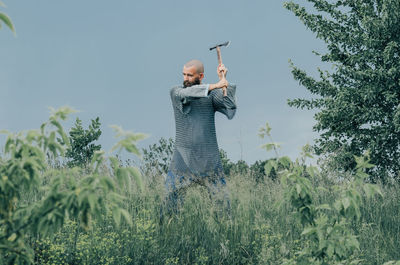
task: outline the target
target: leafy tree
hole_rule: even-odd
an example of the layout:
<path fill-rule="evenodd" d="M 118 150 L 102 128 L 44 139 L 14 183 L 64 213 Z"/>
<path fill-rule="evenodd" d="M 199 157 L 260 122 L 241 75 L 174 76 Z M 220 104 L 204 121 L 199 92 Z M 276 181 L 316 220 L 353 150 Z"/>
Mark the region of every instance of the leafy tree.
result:
<path fill-rule="evenodd" d="M 9 29 L 13 31 L 14 35 L 15 34 L 15 30 L 12 22 L 10 18 L 4 13 L 0 12 L 0 30 L 2 26 L 2 22 L 3 23 L 8 27 L 9 27 Z M 0 3 L 0 7 L 5 7 L 5 5 L 1 0 Z"/>
<path fill-rule="evenodd" d="M 249 165 L 243 160 L 238 160 L 237 162 L 233 164 L 232 168 L 230 169 L 230 173 L 234 173 L 232 172 L 243 175 L 249 174 L 248 173 L 250 169 Z"/>
<path fill-rule="evenodd" d="M 224 174 L 227 178 L 228 177 L 232 174 L 237 174 L 244 175 L 248 173 L 250 169 L 249 165 L 243 160 L 238 160 L 236 163 L 231 161 L 227 156 L 227 155 L 226 151 L 221 148 L 220 147 L 219 152 L 220 156 Z"/>
<path fill-rule="evenodd" d="M 293 2 L 286 2 L 284 6 L 295 14 L 317 37 L 325 42 L 327 47 L 327 52 L 323 54 L 315 53 L 320 57 L 322 62 L 330 63 L 333 67 L 331 71 L 323 71 L 319 69 L 319 78 L 312 77 L 304 71 L 292 65 L 292 73 L 295 79 L 317 97 L 310 99 L 294 99 L 288 101 L 289 105 L 298 108 L 315 109 L 319 111 L 315 116 L 316 122 L 314 130 L 321 133 L 315 144 L 315 150 L 317 154 L 335 154 L 336 158 L 341 162 L 343 170 L 355 170 L 356 163 L 354 157 L 362 155 L 366 150 L 370 150 L 371 162 L 375 167 L 367 171 L 375 177 L 383 179 L 387 176 L 398 176 L 400 169 L 400 107 L 399 103 L 400 97 L 400 0 L 365 0 L 361 1 L 345 0 L 306 0 L 312 3 L 315 11 L 308 11 L 303 7 Z"/>
<path fill-rule="evenodd" d="M 154 144 L 142 149 L 143 155 L 142 162 L 143 160 L 142 172 L 147 175 L 151 173 L 158 175 L 163 174 L 167 174 L 169 165 L 171 161 L 174 148 L 174 140 L 171 138 L 166 139 L 161 137 L 158 142 Z"/>
<path fill-rule="evenodd" d="M 234 167 L 234 163 L 230 161 L 230 160 L 227 156 L 227 155 L 226 151 L 221 148 L 220 147 L 219 152 L 223 169 L 225 175 L 228 176 L 229 176 L 232 169 Z"/>
<path fill-rule="evenodd" d="M 75 126 L 71 130 L 69 134 L 70 136 L 69 140 L 70 144 L 66 151 L 66 157 L 71 160 L 67 162 L 68 166 L 82 166 L 87 165 L 92 158 L 95 152 L 101 149 L 101 145 L 95 145 L 93 142 L 98 140 L 101 134 L 99 118 L 98 116 L 95 120 L 91 119 L 91 124 L 87 130 L 83 129 L 82 125 L 82 121 L 78 118 L 76 119 Z"/>
<path fill-rule="evenodd" d="M 249 168 L 253 178 L 258 182 L 259 181 L 264 181 L 264 178 L 267 177 L 273 179 L 271 180 L 276 180 L 277 178 L 277 174 L 275 168 L 271 168 L 268 175 L 267 176 L 266 171 L 265 169 L 266 165 L 271 163 L 270 159 L 271 160 L 276 161 L 275 157 L 264 161 L 260 160 L 255 161 Z M 282 169 L 281 164 L 280 167 L 278 170 Z"/>
<path fill-rule="evenodd" d="M 120 190 L 127 186 L 131 178 L 135 179 L 139 187 L 141 186 L 141 177 L 139 171 L 135 168 L 124 168 L 119 166 L 118 161 L 115 157 L 110 157 L 109 161 L 113 167 L 112 173 L 114 178 L 102 173 L 101 168 L 105 166 L 107 161 L 104 152 L 96 152 L 90 164 L 90 174 L 83 174 L 78 168 L 48 171 L 46 174 L 51 174 L 51 182 L 46 185 L 45 172 L 48 167 L 45 154 L 49 152 L 55 156 L 63 155 L 65 148 L 64 143 L 68 145 L 68 138 L 60 122 L 66 119 L 68 114 L 72 112 L 70 108 L 64 107 L 53 111 L 49 121 L 42 124 L 39 130 L 32 130 L 15 134 L 7 132 L 8 136 L 4 148 L 4 155 L 0 161 L 0 264 L 20 264 L 33 263 L 33 251 L 26 242 L 28 234 L 49 235 L 61 227 L 67 218 L 77 219 L 82 227 L 86 229 L 90 226 L 92 219 L 100 216 L 106 212 L 111 212 L 115 223 L 119 224 L 124 219 L 129 225 L 132 221 L 128 212 L 121 207 L 124 199 Z M 143 139 L 145 135 L 126 132 L 116 126 L 117 136 L 124 138 L 117 143 L 113 149 L 124 149 L 137 155 L 136 141 Z M 24 200 L 24 195 L 31 193 L 40 197 L 37 201 Z M 61 137 L 62 141 L 57 141 L 57 137 Z"/>

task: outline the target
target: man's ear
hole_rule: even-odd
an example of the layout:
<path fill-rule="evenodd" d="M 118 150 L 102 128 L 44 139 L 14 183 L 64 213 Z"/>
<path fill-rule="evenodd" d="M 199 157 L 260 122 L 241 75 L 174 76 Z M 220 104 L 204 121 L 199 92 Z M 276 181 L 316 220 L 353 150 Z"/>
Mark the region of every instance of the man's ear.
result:
<path fill-rule="evenodd" d="M 200 73 L 199 76 L 199 77 L 201 81 L 204 77 L 204 73 Z"/>

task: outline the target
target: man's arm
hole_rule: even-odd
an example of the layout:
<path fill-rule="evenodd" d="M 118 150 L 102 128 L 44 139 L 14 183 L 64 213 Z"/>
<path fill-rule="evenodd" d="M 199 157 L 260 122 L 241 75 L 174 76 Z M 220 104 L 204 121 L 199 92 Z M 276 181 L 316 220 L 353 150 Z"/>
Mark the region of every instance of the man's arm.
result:
<path fill-rule="evenodd" d="M 185 104 L 189 102 L 195 98 L 207 97 L 209 92 L 215 89 L 226 87 L 229 83 L 224 79 L 214 84 L 200 84 L 185 88 L 181 87 L 173 87 L 170 91 L 171 98 L 175 101 L 179 101 Z"/>
<path fill-rule="evenodd" d="M 184 101 L 189 98 L 195 98 L 206 97 L 208 93 L 210 84 L 199 84 L 201 85 L 196 85 L 189 87 L 185 88 L 181 87 L 174 87 L 170 90 L 171 96 L 178 100 L 183 101 Z"/>
<path fill-rule="evenodd" d="M 211 92 L 209 97 L 212 97 L 212 100 L 215 111 L 217 111 L 223 113 L 229 120 L 233 118 L 236 112 L 237 107 L 235 94 L 236 92 L 236 85 L 230 83 L 226 89 L 228 91 L 226 96 L 223 95 L 223 91 L 219 89 Z"/>
<path fill-rule="evenodd" d="M 226 76 L 228 71 L 228 69 L 222 64 L 217 67 L 217 73 L 220 80 L 225 80 L 226 82 L 226 86 L 222 87 L 222 90 L 216 90 L 209 94 L 212 98 L 213 106 L 215 110 L 224 114 L 229 120 L 233 118 L 236 112 L 237 107 L 236 102 L 236 95 L 235 97 L 236 89 L 236 85 L 232 84 L 229 84 L 226 80 Z"/>
<path fill-rule="evenodd" d="M 209 92 L 224 87 L 228 85 L 228 83 L 225 78 L 225 80 L 221 80 L 215 84 L 204 84 L 196 85 L 189 87 L 185 88 L 181 87 L 175 87 L 171 88 L 170 93 L 171 98 L 173 105 L 177 107 L 182 113 L 187 113 L 190 109 L 185 110 L 185 106 L 191 101 L 197 98 L 206 97 L 208 96 Z"/>

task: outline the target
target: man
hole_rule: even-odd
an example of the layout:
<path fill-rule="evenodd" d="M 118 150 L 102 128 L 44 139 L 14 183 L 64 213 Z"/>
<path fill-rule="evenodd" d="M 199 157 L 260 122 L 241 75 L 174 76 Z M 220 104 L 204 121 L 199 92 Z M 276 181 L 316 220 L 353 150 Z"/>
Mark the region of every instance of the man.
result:
<path fill-rule="evenodd" d="M 166 180 L 166 185 L 168 193 L 167 200 L 167 207 L 170 210 L 175 210 L 179 192 L 194 183 L 202 184 L 211 182 L 215 185 L 220 184 L 225 185 L 225 181 L 216 137 L 214 118 L 216 111 L 223 113 L 229 119 L 233 118 L 237 109 L 235 94 L 236 90 L 236 86 L 228 83 L 225 77 L 227 70 L 224 65 L 219 65 L 217 72 L 219 78 L 219 82 L 212 84 L 201 84 L 204 77 L 204 66 L 199 60 L 191 60 L 183 66 L 183 86 L 178 86 L 174 87 L 170 90 L 170 94 L 174 111 L 176 128 L 175 147 Z"/>

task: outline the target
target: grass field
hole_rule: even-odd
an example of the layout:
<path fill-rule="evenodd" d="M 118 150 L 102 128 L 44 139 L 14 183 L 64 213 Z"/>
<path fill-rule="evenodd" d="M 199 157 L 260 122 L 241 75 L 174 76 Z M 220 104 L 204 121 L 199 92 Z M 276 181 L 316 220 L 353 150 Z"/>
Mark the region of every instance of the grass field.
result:
<path fill-rule="evenodd" d="M 119 227 L 115 227 L 110 213 L 104 213 L 104 219 L 95 221 L 87 231 L 81 228 L 72 220 L 67 221 L 62 230 L 50 237 L 30 237 L 30 241 L 35 251 L 35 263 L 40 264 L 281 264 L 295 255 L 297 251 L 307 247 L 301 234 L 302 226 L 289 203 L 285 200 L 283 188 L 279 181 L 272 181 L 268 179 L 257 181 L 250 175 L 233 174 L 228 176 L 227 188 L 229 195 L 230 207 L 221 206 L 221 192 L 213 196 L 203 186 L 193 186 L 186 191 L 183 204 L 178 213 L 160 220 L 160 210 L 165 194 L 162 176 L 145 177 L 144 189 L 140 190 L 134 182 L 124 191 L 126 196 L 125 205 L 133 219 L 133 227 L 124 224 Z M 398 184 L 381 187 L 384 197 L 363 198 L 361 221 L 353 221 L 351 226 L 360 243 L 360 248 L 352 255 L 351 260 L 361 260 L 359 264 L 382 264 L 390 260 L 400 259 L 400 193 Z M 316 202 L 332 203 L 338 195 L 340 188 L 348 185 L 346 181 L 338 183 L 323 176 L 311 178 L 314 189 Z M 29 193 L 26 198 L 34 199 Z"/>

